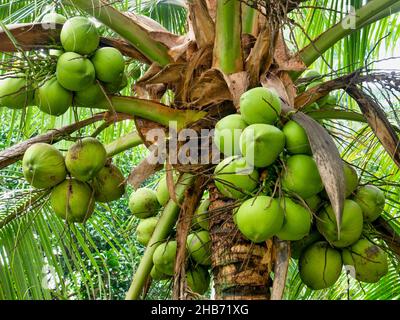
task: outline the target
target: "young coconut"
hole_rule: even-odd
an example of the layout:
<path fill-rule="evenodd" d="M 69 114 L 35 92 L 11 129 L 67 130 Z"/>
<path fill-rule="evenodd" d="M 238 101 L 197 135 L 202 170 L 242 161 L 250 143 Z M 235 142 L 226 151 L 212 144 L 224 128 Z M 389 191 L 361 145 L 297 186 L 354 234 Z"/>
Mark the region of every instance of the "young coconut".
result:
<path fill-rule="evenodd" d="M 311 156 L 299 154 L 298 155 L 294 155 L 288 158 L 284 167 L 282 181 L 282 185 L 285 190 L 295 193 L 304 199 L 311 197 L 322 191 L 324 187 L 316 164 L 314 160 Z"/>
<path fill-rule="evenodd" d="M 208 230 L 209 226 L 209 219 L 208 210 L 210 203 L 209 196 L 207 196 L 207 198 L 203 200 L 199 206 L 196 210 L 194 214 L 193 221 L 193 226 L 192 226 L 194 229 L 198 228 L 202 228 L 204 230 Z"/>
<path fill-rule="evenodd" d="M 139 223 L 136 229 L 136 235 L 138 242 L 145 246 L 147 246 L 148 242 L 149 242 L 151 237 L 158 222 L 158 217 L 149 217 L 151 218 L 142 219 Z"/>
<path fill-rule="evenodd" d="M 210 283 L 210 276 L 208 270 L 203 267 L 199 266 L 197 266 L 186 271 L 186 280 L 189 288 L 194 292 L 198 294 L 202 295 L 206 293 L 209 287 Z"/>
<path fill-rule="evenodd" d="M 167 177 L 165 174 L 159 181 L 156 189 L 156 193 L 157 199 L 159 202 L 161 206 L 163 206 L 169 201 L 170 197 L 170 196 L 167 183 Z M 176 183 L 178 179 L 179 176 L 174 171 L 173 174 L 172 173 L 174 183 Z"/>
<path fill-rule="evenodd" d="M 95 200 L 99 202 L 110 202 L 121 198 L 125 191 L 125 184 L 124 186 L 125 179 L 118 167 L 114 166 L 113 164 L 109 164 L 104 166 L 97 174 L 94 178 L 92 184 L 95 194 Z"/>
<path fill-rule="evenodd" d="M 104 166 L 106 162 L 107 153 L 103 145 L 100 141 L 96 139 L 91 137 L 87 137 L 78 141 L 69 148 L 65 158 L 66 166 L 71 175 L 77 179 L 81 181 L 88 181 L 95 177 Z"/>
<path fill-rule="evenodd" d="M 290 119 L 285 125 L 282 130 L 285 136 L 286 145 L 285 146 L 287 151 L 292 154 L 307 154 L 311 155 L 312 153 L 310 145 L 307 134 L 303 127 L 296 122 Z"/>
<path fill-rule="evenodd" d="M 94 192 L 88 184 L 75 179 L 67 179 L 53 189 L 50 198 L 51 206 L 57 216 L 69 222 L 85 223 L 89 219 L 93 212 L 95 203 L 94 196 Z"/>
<path fill-rule="evenodd" d="M 374 283 L 379 281 L 388 271 L 388 258 L 386 253 L 379 247 L 366 239 L 360 239 L 349 248 L 343 250 L 342 255 L 344 265 L 348 265 L 354 267 L 355 274 L 351 272 L 349 273 L 358 280 L 369 283 Z"/>
<path fill-rule="evenodd" d="M 69 19 L 65 22 L 61 31 L 60 36 L 61 43 L 65 51 L 69 51 L 78 53 L 84 55 L 88 55 L 95 51 L 99 45 L 100 37 L 96 28 L 96 27 L 87 17 L 78 16 Z"/>
<path fill-rule="evenodd" d="M 39 87 L 35 90 L 35 99 L 36 103 L 40 110 L 46 113 L 51 115 L 58 116 L 64 114 L 69 108 L 72 104 L 73 99 L 73 95 L 71 91 L 67 90 L 58 83 L 56 77 L 52 77 Z"/>
<path fill-rule="evenodd" d="M 94 82 L 95 78 L 95 70 L 93 65 L 90 60 L 76 53 L 72 52 L 66 52 L 60 56 L 57 62 L 56 73 L 57 81 L 66 89 L 72 91 L 79 91 L 83 90 L 87 88 Z"/>
<path fill-rule="evenodd" d="M 242 131 L 247 127 L 247 123 L 242 119 L 241 115 L 237 114 L 233 114 L 225 117 L 218 121 L 215 126 L 214 137 L 214 142 L 219 151 L 223 153 L 226 156 L 240 155 L 240 145 L 239 141 Z"/>
<path fill-rule="evenodd" d="M 166 280 L 172 277 L 162 272 L 154 265 L 151 270 L 150 275 L 152 279 L 158 281 L 162 280 Z"/>
<path fill-rule="evenodd" d="M 318 195 L 314 195 L 310 197 L 305 199 L 304 200 L 309 208 L 312 212 L 316 212 L 320 206 L 322 201 L 320 197 Z"/>
<path fill-rule="evenodd" d="M 380 216 L 383 211 L 385 204 L 385 197 L 382 191 L 378 188 L 372 185 L 367 185 L 359 188 L 356 193 L 354 200 L 358 203 L 362 210 L 365 222 L 371 222 L 375 220 Z"/>
<path fill-rule="evenodd" d="M 45 143 L 36 143 L 28 148 L 25 152 L 22 161 L 23 174 L 26 180 L 35 188 L 50 188 L 62 182 L 66 177 L 67 173 L 64 158 L 60 151 L 53 146 Z"/>
<path fill-rule="evenodd" d="M 324 241 L 320 241 L 309 246 L 301 255 L 299 261 L 299 270 L 301 281 L 313 290 L 318 290 L 327 288 L 333 285 L 338 279 L 340 275 L 342 267 L 342 260 L 340 252 L 330 247 L 328 243 Z"/>
<path fill-rule="evenodd" d="M 297 241 L 294 241 L 290 242 L 291 252 L 291 257 L 294 259 L 299 259 L 299 258 L 304 250 L 311 245 L 316 242 L 324 240 L 322 235 L 316 230 L 312 230 L 308 235 L 301 239 Z"/>
<path fill-rule="evenodd" d="M 245 200 L 235 213 L 235 217 L 234 220 L 238 228 L 243 235 L 250 240 L 256 243 L 264 242 L 279 232 L 282 227 L 284 219 L 284 214 L 278 200 L 267 196 L 259 196 L 247 200 Z"/>
<path fill-rule="evenodd" d="M 343 165 L 345 181 L 345 188 L 346 186 L 345 194 L 346 198 L 350 196 L 356 189 L 358 185 L 358 176 L 356 170 L 351 166 L 346 163 L 343 164 Z"/>
<path fill-rule="evenodd" d="M 139 188 L 134 192 L 130 195 L 129 202 L 129 207 L 132 213 L 138 218 L 143 219 L 157 215 L 160 205 L 157 199 L 157 195 L 152 189 L 146 188 Z"/>
<path fill-rule="evenodd" d="M 7 107 L 13 109 L 21 109 L 32 104 L 33 97 L 34 92 L 28 82 L 27 76 L 23 73 L 11 74 L 12 73 L 0 76 L 0 106 Z"/>
<path fill-rule="evenodd" d="M 235 199 L 240 199 L 252 193 L 256 188 L 258 184 L 259 175 L 257 171 L 246 163 L 246 159 L 236 156 L 226 158 L 215 167 L 214 175 L 215 184 L 217 188 L 224 196 Z"/>
<path fill-rule="evenodd" d="M 166 242 L 159 245 L 154 252 L 153 257 L 153 262 L 155 267 L 161 272 L 165 274 L 170 276 L 174 275 L 174 269 L 177 247 L 177 242 L 174 240 Z"/>
<path fill-rule="evenodd" d="M 97 79 L 106 83 L 111 83 L 116 82 L 121 79 L 124 73 L 125 65 L 125 61 L 123 56 L 119 50 L 112 47 L 102 47 L 104 48 L 97 49 L 92 58 L 91 59 L 95 69 Z"/>
<path fill-rule="evenodd" d="M 248 124 L 255 124 L 259 123 L 270 124 L 274 124 L 277 120 L 281 112 L 281 104 L 279 96 L 277 95 L 275 91 L 270 89 L 261 87 L 257 87 L 249 90 L 243 94 L 240 98 L 240 112 L 244 121 Z"/>
<path fill-rule="evenodd" d="M 186 243 L 189 254 L 195 262 L 201 265 L 205 265 L 207 266 L 211 265 L 211 241 L 210 236 L 208 231 L 201 231 L 195 232 L 188 235 Z"/>
<path fill-rule="evenodd" d="M 272 125 L 264 124 L 254 124 L 247 127 L 240 136 L 240 150 L 244 158 L 245 157 L 248 164 L 252 164 L 257 167 L 260 168 L 266 167 L 274 163 L 284 148 L 285 144 L 285 136 L 282 131 Z"/>
<path fill-rule="evenodd" d="M 105 102 L 107 100 L 105 91 L 97 81 L 95 81 L 95 82 L 88 86 L 85 90 L 81 91 L 77 91 L 75 94 L 74 101 L 75 105 L 83 107 L 94 107 L 101 103 L 101 102 Z"/>
<path fill-rule="evenodd" d="M 305 237 L 309 232 L 311 227 L 311 223 L 312 213 L 307 209 L 301 205 L 286 197 L 280 198 L 280 204 L 284 212 L 284 219 L 283 224 L 281 228 L 276 234 L 277 237 L 282 240 L 291 240 L 289 241 L 299 240 Z"/>
<path fill-rule="evenodd" d="M 107 92 L 112 94 L 116 94 L 118 93 L 126 87 L 128 83 L 128 79 L 126 73 L 123 73 L 122 77 L 118 80 L 114 82 L 107 83 L 103 83 L 103 85 Z"/>
<path fill-rule="evenodd" d="M 338 235 L 337 224 L 335 214 L 331 205 L 328 206 L 323 209 L 318 216 L 316 224 L 319 232 L 324 236 L 326 240 L 334 246 L 341 248 L 346 247 L 356 242 L 360 238 L 363 228 L 363 218 L 362 211 L 359 205 L 354 201 L 346 199 L 344 203 L 344 207 L 342 217 L 342 222 L 340 232 L 340 239 L 338 239 Z"/>

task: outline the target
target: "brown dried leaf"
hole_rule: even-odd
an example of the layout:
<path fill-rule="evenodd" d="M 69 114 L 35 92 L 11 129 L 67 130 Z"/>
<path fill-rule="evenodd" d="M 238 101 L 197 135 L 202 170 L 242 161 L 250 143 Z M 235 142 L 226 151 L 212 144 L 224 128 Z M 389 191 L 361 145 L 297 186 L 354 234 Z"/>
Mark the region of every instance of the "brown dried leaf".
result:
<path fill-rule="evenodd" d="M 149 155 L 149 156 L 140 162 L 131 172 L 128 177 L 128 182 L 135 190 L 140 187 L 140 186 L 144 181 L 155 173 L 163 168 L 163 165 L 158 163 L 154 163 L 152 156 L 154 155 Z"/>
<path fill-rule="evenodd" d="M 307 67 L 302 60 L 298 55 L 291 56 L 288 49 L 281 32 L 280 31 L 278 38 L 274 55 L 275 62 L 277 63 L 279 67 L 278 69 L 284 71 L 303 71 L 307 69 Z"/>
<path fill-rule="evenodd" d="M 234 104 L 237 110 L 241 109 L 240 108 L 239 103 L 240 105 L 240 98 L 242 94 L 246 91 L 249 85 L 249 80 L 248 73 L 245 71 L 241 71 L 243 72 L 240 72 L 228 75 L 223 75 L 226 82 L 229 90 L 231 94 L 233 101 Z"/>
<path fill-rule="evenodd" d="M 286 88 L 284 84 L 281 79 L 275 75 L 271 73 L 267 74 L 265 74 L 262 76 L 260 81 L 263 87 L 272 88 L 274 89 L 281 98 L 281 99 L 287 103 L 290 103 L 291 100 L 289 96 Z"/>
<path fill-rule="evenodd" d="M 182 74 L 185 69 L 186 65 L 182 63 L 177 63 L 173 64 L 169 64 L 162 69 L 162 70 L 152 77 L 147 80 L 140 82 L 144 82 L 146 84 L 154 84 L 163 83 L 170 84 L 180 82 L 182 78 Z"/>
<path fill-rule="evenodd" d="M 207 6 L 206 0 L 193 0 L 188 3 L 189 7 L 189 17 L 191 26 L 195 35 L 195 39 L 197 44 L 199 48 L 202 48 L 213 45 L 214 40 L 215 36 L 215 28 L 214 23 L 208 11 Z"/>

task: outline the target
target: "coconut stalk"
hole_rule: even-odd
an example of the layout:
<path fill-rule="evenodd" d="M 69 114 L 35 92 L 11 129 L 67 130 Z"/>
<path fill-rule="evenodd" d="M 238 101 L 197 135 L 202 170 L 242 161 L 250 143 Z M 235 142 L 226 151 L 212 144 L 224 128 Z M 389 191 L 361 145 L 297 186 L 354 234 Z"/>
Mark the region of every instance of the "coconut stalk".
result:
<path fill-rule="evenodd" d="M 108 144 L 105 147 L 107 153 L 107 157 L 111 157 L 126 150 L 130 149 L 139 145 L 143 143 L 143 142 L 140 136 L 136 132 L 132 132 L 119 138 Z"/>
<path fill-rule="evenodd" d="M 251 35 L 256 35 L 256 28 L 258 20 L 258 12 L 256 9 L 251 7 L 247 4 L 243 2 L 242 5 L 242 33 L 253 34 Z"/>
<path fill-rule="evenodd" d="M 149 242 L 142 258 L 134 276 L 130 287 L 126 295 L 126 300 L 135 300 L 139 298 L 144 286 L 153 266 L 153 255 L 159 243 L 166 239 L 173 228 L 178 218 L 180 209 L 179 205 L 172 200 L 169 200 L 165 207 L 163 212 Z M 185 193 L 194 180 L 194 176 L 186 173 L 181 175 L 175 187 L 177 200 L 181 203 L 185 195 Z"/>
<path fill-rule="evenodd" d="M 99 0 L 66 0 L 64 1 L 85 11 L 119 34 L 147 58 L 151 61 L 158 63 L 159 65 L 164 66 L 173 61 L 168 52 L 168 48 L 160 42 L 154 40 L 146 30 L 130 18 L 111 6 L 108 2 Z"/>

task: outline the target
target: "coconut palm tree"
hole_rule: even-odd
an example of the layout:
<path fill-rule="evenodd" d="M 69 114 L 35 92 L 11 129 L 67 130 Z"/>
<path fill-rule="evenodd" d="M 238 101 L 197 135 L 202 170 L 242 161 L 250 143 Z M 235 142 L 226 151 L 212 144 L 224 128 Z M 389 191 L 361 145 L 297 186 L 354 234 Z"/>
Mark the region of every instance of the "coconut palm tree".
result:
<path fill-rule="evenodd" d="M 164 208 L 147 248 L 138 253 L 128 235 L 132 225 L 127 215 L 115 215 L 125 203 L 98 207 L 95 216 L 83 227 L 67 225 L 53 217 L 48 201 L 49 190 L 32 191 L 14 176 L 20 177 L 18 162 L 28 147 L 37 142 L 56 143 L 62 149 L 67 147 L 70 141 L 82 136 L 99 136 L 105 143 L 108 156 L 121 165 L 130 185 L 135 189 L 159 173 L 164 166 L 150 162 L 145 151 L 156 144 L 147 134 L 153 129 L 168 130 L 172 123 L 178 131 L 189 127 L 198 133 L 211 128 L 223 117 L 240 111 L 240 96 L 249 89 L 262 86 L 274 89 L 280 96 L 284 117 L 294 120 L 305 129 L 320 174 L 340 228 L 345 192 L 341 156 L 360 167 L 363 182 L 375 181 L 388 197 L 384 215 L 375 222 L 371 231 L 391 254 L 391 267 L 387 276 L 378 285 L 369 285 L 371 298 L 393 298 L 399 296 L 399 289 L 391 284 L 398 276 L 396 265 L 400 252 L 399 223 L 395 220 L 398 201 L 397 176 L 400 163 L 397 116 L 399 75 L 396 70 L 380 70 L 376 58 L 394 49 L 399 36 L 396 26 L 400 1 L 390 0 L 352 1 L 351 11 L 342 1 L 304 1 L 300 0 L 242 1 L 234 0 L 148 1 L 58 0 L 58 10 L 68 16 L 87 15 L 102 23 L 101 46 L 112 46 L 120 50 L 129 61 L 131 71 L 129 81 L 131 89 L 124 90 L 122 95 L 110 95 L 107 104 L 93 108 L 74 108 L 66 115 L 56 118 L 43 115 L 32 108 L 11 111 L 2 109 L 4 149 L 0 153 L 0 167 L 7 186 L 3 193 L 0 220 L 0 298 L 70 298 L 71 287 L 79 291 L 72 298 L 110 298 L 118 295 L 112 290 L 115 286 L 127 288 L 126 299 L 136 299 L 151 295 L 149 275 L 153 265 L 152 257 L 158 243 L 165 240 L 176 225 L 177 252 L 172 292 L 174 299 L 192 298 L 186 282 L 186 239 L 190 230 L 192 218 L 205 190 L 210 194 L 209 222 L 211 239 L 213 285 L 216 299 L 344 298 L 343 291 L 351 298 L 364 297 L 356 281 L 349 286 L 345 275 L 339 280 L 341 285 L 329 290 L 315 292 L 305 289 L 290 258 L 290 243 L 274 238 L 262 243 L 252 244 L 239 233 L 231 216 L 237 203 L 226 198 L 216 190 L 212 173 L 213 164 L 173 163 L 170 151 L 166 157 L 167 184 L 171 198 Z M 39 59 L 41 50 L 59 48 L 60 24 L 51 28 L 39 22 L 48 1 L 1 1 L 0 46 L 4 70 L 17 59 L 25 61 L 33 74 L 41 69 L 28 61 Z M 310 111 L 306 107 L 333 92 L 341 101 L 325 109 Z M 319 68 L 323 75 L 318 85 L 301 91 L 312 79 L 302 77 L 302 73 L 311 66 Z M 136 269 L 131 284 L 114 284 L 116 273 L 130 273 L 133 265 Z M 178 183 L 173 183 L 172 168 L 180 173 Z M 207 146 L 210 141 L 207 135 L 200 138 Z M 19 125 L 20 133 L 14 132 Z"/>

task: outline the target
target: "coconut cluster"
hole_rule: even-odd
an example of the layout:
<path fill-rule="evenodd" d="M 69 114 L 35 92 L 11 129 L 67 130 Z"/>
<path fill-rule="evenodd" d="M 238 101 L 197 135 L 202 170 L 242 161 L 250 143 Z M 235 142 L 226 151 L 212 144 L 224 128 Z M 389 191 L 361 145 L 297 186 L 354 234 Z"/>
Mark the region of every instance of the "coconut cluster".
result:
<path fill-rule="evenodd" d="M 102 143 L 96 139 L 90 137 L 79 140 L 69 148 L 65 156 L 54 146 L 46 143 L 37 143 L 29 147 L 24 154 L 22 162 L 23 175 L 29 184 L 38 189 L 51 189 L 50 204 L 56 215 L 69 222 L 83 223 L 91 216 L 94 210 L 95 202 L 110 202 L 118 199 L 125 193 L 124 178 L 121 172 L 115 165 L 108 163 L 106 151 Z"/>
<path fill-rule="evenodd" d="M 187 238 L 186 247 L 188 260 L 186 268 L 186 279 L 188 287 L 194 292 L 201 295 L 207 291 L 210 283 L 211 247 L 210 235 L 208 231 L 208 209 L 210 202 L 207 194 L 205 194 L 199 206 L 194 214 L 190 233 Z M 129 201 L 129 207 L 134 216 L 140 219 L 135 232 L 138 242 L 145 246 L 149 245 L 152 236 L 156 229 L 159 218 L 158 215 L 161 208 L 167 205 L 170 198 L 166 176 L 164 175 L 159 181 L 156 190 L 148 188 L 140 188 L 131 194 Z M 177 243 L 172 234 L 164 243 L 151 243 L 152 246 L 156 245 L 157 247 L 153 255 L 153 267 L 150 274 L 153 280 L 158 281 L 171 279 L 174 274 L 174 270 L 177 248 Z M 173 179 L 176 184 L 178 176 L 173 173 Z"/>
<path fill-rule="evenodd" d="M 118 49 L 111 47 L 99 47 L 100 41 L 100 36 L 96 27 L 88 18 L 79 16 L 68 19 L 58 13 L 51 13 L 43 16 L 42 23 L 52 23 L 63 24 L 60 36 L 62 50 L 49 49 L 48 53 L 56 59 L 55 73 L 36 84 L 32 83 L 25 74 L 21 73 L 4 75 L 0 81 L 0 106 L 18 109 L 33 105 L 38 106 L 40 110 L 48 114 L 56 116 L 64 114 L 71 106 L 90 107 L 95 107 L 108 104 L 107 95 L 117 93 L 127 86 L 127 76 L 125 72 L 125 59 Z"/>
<path fill-rule="evenodd" d="M 275 236 L 281 240 L 291 241 L 293 254 L 299 261 L 299 270 L 302 281 L 312 289 L 321 289 L 334 285 L 340 274 L 344 263 L 355 272 L 350 272 L 357 280 L 374 283 L 387 273 L 387 256 L 379 246 L 369 241 L 364 233 L 368 225 L 379 217 L 384 210 L 385 200 L 383 192 L 374 185 L 359 185 L 359 179 L 356 168 L 343 161 L 346 190 L 346 195 L 340 232 L 337 227 L 336 218 L 319 173 L 306 132 L 298 123 L 281 116 L 281 100 L 273 89 L 258 87 L 245 92 L 240 99 L 240 114 L 227 115 L 215 125 L 214 143 L 225 157 L 216 167 L 213 176 L 216 187 L 223 197 L 237 200 L 238 207 L 233 210 L 233 220 L 244 237 L 253 242 L 258 243 L 264 242 Z M 317 102 L 321 106 L 332 102 L 330 97 L 324 97 Z M 319 76 L 313 72 L 311 78 Z"/>

